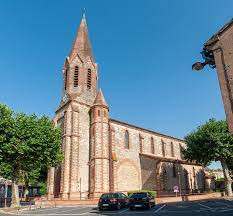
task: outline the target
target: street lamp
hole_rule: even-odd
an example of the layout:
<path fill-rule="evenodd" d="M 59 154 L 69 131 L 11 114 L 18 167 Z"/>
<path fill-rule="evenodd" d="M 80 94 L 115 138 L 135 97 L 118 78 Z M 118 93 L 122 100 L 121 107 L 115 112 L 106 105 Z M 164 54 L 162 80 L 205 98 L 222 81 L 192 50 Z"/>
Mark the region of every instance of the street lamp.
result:
<path fill-rule="evenodd" d="M 205 62 L 201 63 L 203 62 L 197 62 L 192 65 L 192 70 L 198 70 L 196 71 L 201 70 L 202 70 L 207 63 Z"/>
<path fill-rule="evenodd" d="M 205 47 L 201 53 L 202 56 L 205 61 L 203 62 L 197 62 L 192 65 L 192 70 L 201 70 L 208 64 L 211 68 L 215 68 L 216 67 L 213 53 L 214 52 L 207 50 Z"/>

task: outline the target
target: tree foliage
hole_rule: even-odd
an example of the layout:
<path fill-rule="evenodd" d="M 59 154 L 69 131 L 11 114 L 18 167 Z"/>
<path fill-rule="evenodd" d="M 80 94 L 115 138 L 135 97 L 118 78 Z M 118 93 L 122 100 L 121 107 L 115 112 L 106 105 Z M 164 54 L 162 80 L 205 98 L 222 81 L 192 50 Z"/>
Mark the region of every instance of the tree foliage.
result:
<path fill-rule="evenodd" d="M 212 161 L 216 161 L 227 160 L 233 157 L 233 137 L 228 131 L 227 124 L 225 120 L 217 121 L 214 119 L 210 119 L 205 125 L 199 126 L 196 130 L 189 134 L 185 137 L 185 141 L 187 144 L 187 148 L 183 155 L 190 160 L 196 161 L 201 164 L 206 165 Z"/>
<path fill-rule="evenodd" d="M 47 116 L 37 117 L 35 114 L 31 115 L 27 115 L 23 113 L 15 113 L 8 107 L 0 104 L 0 175 L 8 179 L 15 180 L 16 184 L 20 180 L 28 181 L 37 180 L 40 176 L 44 174 L 48 167 L 54 166 L 62 160 L 61 139 L 61 133 L 59 129 L 54 127 L 52 119 L 51 121 Z"/>
<path fill-rule="evenodd" d="M 185 137 L 185 141 L 187 144 L 187 148 L 184 152 L 185 158 L 191 161 L 195 161 L 205 166 L 209 164 L 212 161 L 220 161 L 222 165 L 225 178 L 226 182 L 228 182 L 228 189 L 230 189 L 230 183 L 231 179 L 229 177 L 229 173 L 227 163 L 230 165 L 230 163 L 233 159 L 233 136 L 229 133 L 226 120 L 216 121 L 215 119 L 211 119 L 203 125 L 199 126 L 196 130 L 192 132 Z M 233 192 L 228 191 L 229 194 Z"/>

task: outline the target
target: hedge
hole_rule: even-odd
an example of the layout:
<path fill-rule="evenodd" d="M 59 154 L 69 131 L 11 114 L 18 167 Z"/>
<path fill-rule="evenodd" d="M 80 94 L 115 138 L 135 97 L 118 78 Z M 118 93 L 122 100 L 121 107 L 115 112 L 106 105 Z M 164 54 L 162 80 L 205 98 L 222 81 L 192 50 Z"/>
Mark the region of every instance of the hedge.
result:
<path fill-rule="evenodd" d="M 128 196 L 130 197 L 133 193 L 146 192 L 150 194 L 151 196 L 156 197 L 156 191 L 144 190 L 139 190 L 137 191 L 128 191 Z"/>

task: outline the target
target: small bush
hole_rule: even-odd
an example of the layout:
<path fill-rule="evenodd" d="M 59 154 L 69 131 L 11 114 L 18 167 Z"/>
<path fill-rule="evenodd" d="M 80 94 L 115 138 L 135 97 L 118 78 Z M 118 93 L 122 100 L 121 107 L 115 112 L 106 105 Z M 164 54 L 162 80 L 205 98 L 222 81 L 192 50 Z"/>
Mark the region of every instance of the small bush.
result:
<path fill-rule="evenodd" d="M 46 195 L 47 193 L 47 183 L 45 182 L 42 182 L 38 183 L 38 186 L 42 187 L 40 189 L 40 194 L 42 195 Z"/>
<path fill-rule="evenodd" d="M 144 190 L 140 190 L 136 191 L 129 191 L 128 194 L 129 198 L 133 193 L 143 192 L 146 192 L 150 194 L 152 197 L 156 197 L 156 191 Z"/>

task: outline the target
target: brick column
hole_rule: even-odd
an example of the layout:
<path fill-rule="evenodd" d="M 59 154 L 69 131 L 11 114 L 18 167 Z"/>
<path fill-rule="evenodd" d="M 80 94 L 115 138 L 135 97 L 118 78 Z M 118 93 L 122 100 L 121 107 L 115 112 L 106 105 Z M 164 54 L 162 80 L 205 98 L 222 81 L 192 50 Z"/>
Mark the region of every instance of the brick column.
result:
<path fill-rule="evenodd" d="M 110 173 L 110 165 L 109 161 L 111 156 L 109 152 L 110 149 L 109 144 L 109 129 L 108 108 L 106 105 L 102 104 L 100 100 L 96 100 L 96 102 L 91 109 L 91 124 L 90 133 L 91 137 L 90 166 L 90 197 L 95 198 L 99 197 L 103 192 L 109 192 L 109 188 L 110 180 L 109 181 Z M 102 98 L 102 93 L 99 93 Z"/>
<path fill-rule="evenodd" d="M 52 168 L 49 168 L 48 173 L 48 178 L 47 182 L 48 180 L 47 186 L 48 184 L 48 199 L 51 200 L 54 198 L 54 172 L 55 168 L 54 167 L 50 167 Z"/>
<path fill-rule="evenodd" d="M 69 199 L 70 185 L 70 160 L 71 142 L 71 118 L 72 114 L 71 110 L 70 110 L 65 113 L 65 117 L 64 132 L 65 132 L 63 136 L 63 144 L 64 158 L 62 168 L 62 179 L 63 179 L 61 187 L 62 197 L 63 200 L 65 200 Z"/>
<path fill-rule="evenodd" d="M 72 122 L 71 141 L 71 150 L 70 169 L 70 197 L 71 199 L 80 198 L 79 187 L 78 188 L 79 180 L 79 138 L 79 113 L 75 111 L 73 111 L 72 114 Z"/>

